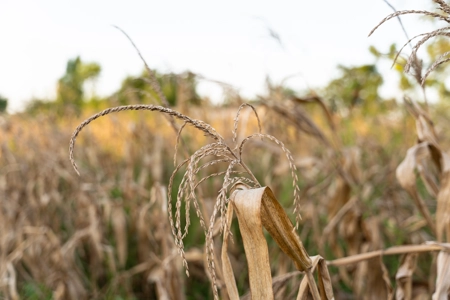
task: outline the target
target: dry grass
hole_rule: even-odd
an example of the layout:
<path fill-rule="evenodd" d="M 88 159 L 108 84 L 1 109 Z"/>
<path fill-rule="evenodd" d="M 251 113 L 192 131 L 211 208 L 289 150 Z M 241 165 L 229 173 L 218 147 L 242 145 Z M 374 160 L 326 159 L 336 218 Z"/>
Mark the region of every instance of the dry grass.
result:
<path fill-rule="evenodd" d="M 211 127 L 232 129 L 221 140 L 233 146 L 220 145 L 213 137 L 220 136 L 207 126 L 198 134 L 186 127 L 183 131 L 188 146 L 201 145 L 189 160 L 183 159 L 170 177 L 177 135 L 166 121 L 153 117 L 143 119 L 141 113 L 122 113 L 121 118 L 101 118 L 82 133 L 76 157 L 81 166 L 82 178 L 71 172 L 65 149 L 76 120 L 48 122 L 14 116 L 2 126 L 2 211 L 2 279 L 2 294 L 8 298 L 30 294 L 38 298 L 53 297 L 62 299 L 107 298 L 111 295 L 142 298 L 177 299 L 206 297 L 209 292 L 201 292 L 215 276 L 218 296 L 227 298 L 226 279 L 221 252 L 223 242 L 218 237 L 219 232 L 228 233 L 222 226 L 230 226 L 234 242 L 226 244 L 239 295 L 250 289 L 242 238 L 236 226 L 222 218 L 212 222 L 212 215 L 225 216 L 230 204 L 230 188 L 240 181 L 254 187 L 269 185 L 285 207 L 294 207 L 292 200 L 295 189 L 286 182 L 294 165 L 298 170 L 302 217 L 297 232 L 308 253 L 319 253 L 329 261 L 331 282 L 337 298 L 348 297 L 348 289 L 358 298 L 376 291 L 382 297 L 398 293 L 401 285 L 406 293 L 429 293 L 442 286 L 433 281 L 434 276 L 445 282 L 430 264 L 434 252 L 444 249 L 443 244 L 419 245 L 428 241 L 447 242 L 446 209 L 436 209 L 436 205 L 446 205 L 445 191 L 430 151 L 430 165 L 426 164 L 426 156 L 419 155 L 422 175 L 428 181 L 434 173 L 435 185 L 417 185 L 417 191 L 426 208 L 413 201 L 395 181 L 395 170 L 402 162 L 408 144 L 414 146 L 413 119 L 405 115 L 396 120 L 384 115 L 367 118 L 354 114 L 351 121 L 330 114 L 333 126 L 327 127 L 321 108 L 286 99 L 284 108 L 294 116 L 286 116 L 267 108 L 276 106 L 268 100 L 256 110 L 266 133 L 284 140 L 283 146 L 273 147 L 277 143 L 262 143 L 257 133 L 251 141 L 238 132 L 259 131 L 257 119 L 250 115 L 251 109 L 241 111 L 239 120 L 249 128 L 236 130 L 232 109 L 216 113 L 212 107 L 207 114 L 192 109 L 191 114 L 212 120 Z M 269 237 L 268 246 L 274 294 L 278 297 L 296 298 L 302 276 L 279 247 Z M 450 143 L 445 130 L 448 119 L 440 118 L 440 127 L 430 136 L 429 116 L 416 116 L 415 103 L 409 109 L 423 128 L 419 142 L 438 143 L 439 149 Z M 406 274 L 401 276 L 400 253 L 417 253 L 415 260 L 404 257 Z M 303 122 L 315 130 L 302 131 L 292 119 L 313 116 Z M 184 276 L 178 252 L 182 247 L 190 277 Z M 354 132 L 353 123 L 366 123 L 370 131 Z M 252 177 L 237 162 L 230 150 L 254 172 Z M 189 213 L 198 214 L 203 222 L 190 220 Z M 406 245 L 393 252 L 384 248 Z M 439 239 L 433 228 L 439 229 L 442 234 Z M 324 148 L 325 139 L 333 146 Z M 170 211 L 174 222 L 166 218 Z M 434 204 L 428 199 L 442 199 Z M 297 110 L 309 112 L 295 115 Z M 169 196 L 164 192 L 170 184 Z M 423 217 L 428 210 L 430 218 Z M 180 150 L 178 157 L 186 155 Z M 206 229 L 208 239 L 203 238 Z"/>

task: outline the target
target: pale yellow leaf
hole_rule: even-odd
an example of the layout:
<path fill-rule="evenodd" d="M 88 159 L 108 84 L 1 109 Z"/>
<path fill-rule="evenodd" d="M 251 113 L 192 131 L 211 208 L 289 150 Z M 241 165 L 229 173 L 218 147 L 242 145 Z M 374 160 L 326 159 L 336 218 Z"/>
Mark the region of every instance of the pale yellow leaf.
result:
<path fill-rule="evenodd" d="M 402 187 L 407 191 L 414 200 L 416 205 L 429 226 L 433 232 L 436 232 L 436 227 L 427 206 L 422 198 L 419 193 L 416 186 L 416 179 L 415 170 L 416 168 L 420 169 L 422 166 L 420 160 L 429 155 L 429 144 L 425 142 L 424 143 L 418 144 L 412 147 L 408 150 L 405 158 L 399 166 L 397 167 L 396 174 L 397 179 Z"/>
<path fill-rule="evenodd" d="M 248 266 L 250 288 L 253 299 L 273 299 L 272 280 L 267 243 L 262 230 L 261 210 L 262 202 L 261 200 L 265 191 L 265 187 L 258 189 L 253 189 L 237 191 L 234 198 L 233 203 L 239 223 L 239 229 L 241 233 L 244 245 Z"/>
<path fill-rule="evenodd" d="M 437 269 L 436 288 L 435 292 L 432 297 L 433 300 L 447 300 L 449 296 L 450 288 L 450 253 L 447 251 L 440 251 L 438 255 L 437 262 Z"/>

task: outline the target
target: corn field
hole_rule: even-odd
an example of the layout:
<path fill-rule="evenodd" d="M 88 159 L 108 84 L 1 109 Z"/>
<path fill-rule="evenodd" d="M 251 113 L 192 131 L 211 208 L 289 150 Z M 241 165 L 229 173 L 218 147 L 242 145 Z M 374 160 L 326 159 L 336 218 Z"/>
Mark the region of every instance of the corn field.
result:
<path fill-rule="evenodd" d="M 324 99 L 314 94 L 305 98 L 289 95 L 274 87 L 252 104 L 235 102 L 230 106 L 170 107 L 151 70 L 145 65 L 159 104 L 140 104 L 112 107 L 99 111 L 86 111 L 80 116 L 27 115 L 19 114 L 0 117 L 0 299 L 360 299 L 448 299 L 450 290 L 450 125 L 449 105 L 444 102 L 429 104 L 405 96 L 402 102 L 370 115 L 357 108 L 345 115 L 332 110 Z M 423 84 L 430 73 L 449 59 L 444 55 L 423 74 L 416 52 L 425 41 L 439 35 L 449 35 L 447 27 L 423 35 L 406 61 L 405 70 L 413 72 L 419 84 Z M 396 12 L 385 18 L 379 25 L 402 14 L 423 14 L 449 22 L 450 7 L 444 2 L 435 0 L 443 14 L 418 11 Z"/>

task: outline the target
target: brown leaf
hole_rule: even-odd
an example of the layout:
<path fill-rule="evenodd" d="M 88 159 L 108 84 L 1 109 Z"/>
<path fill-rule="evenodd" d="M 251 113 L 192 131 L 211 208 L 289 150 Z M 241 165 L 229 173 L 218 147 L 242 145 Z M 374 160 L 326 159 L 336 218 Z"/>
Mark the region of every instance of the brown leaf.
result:
<path fill-rule="evenodd" d="M 397 167 L 396 174 L 397 179 L 402 187 L 407 191 L 414 200 L 416 205 L 424 218 L 433 232 L 436 232 L 436 226 L 426 205 L 419 193 L 416 186 L 416 178 L 415 169 L 424 169 L 423 161 L 424 157 L 430 156 L 429 148 L 429 144 L 425 142 L 416 145 L 412 147 L 408 150 L 405 158 L 399 166 Z M 428 182 L 426 177 L 422 177 L 424 182 Z"/>
<path fill-rule="evenodd" d="M 292 224 L 284 210 L 268 187 L 256 189 L 249 189 L 239 190 L 233 193 L 231 201 L 233 208 L 229 207 L 227 214 L 227 232 L 230 225 L 234 208 L 238 219 L 239 227 L 243 240 L 249 271 L 251 295 L 252 299 L 274 299 L 273 287 L 267 244 L 262 231 L 263 225 L 279 246 L 293 261 L 298 270 L 305 271 L 304 284 L 301 289 L 305 296 L 310 291 L 315 299 L 332 299 L 331 281 L 324 261 L 319 272 L 319 279 L 320 295 L 311 272 L 313 268 L 312 262 L 296 233 Z M 237 293 L 234 277 L 226 251 L 228 241 L 224 239 L 224 246 L 222 252 L 223 269 L 226 274 L 226 285 L 229 290 L 230 299 L 236 299 Z M 322 259 L 317 258 L 316 264 Z M 228 239 L 228 232 L 224 234 Z"/>
<path fill-rule="evenodd" d="M 437 136 L 435 132 L 433 123 L 428 113 L 420 107 L 417 103 L 406 97 L 404 99 L 405 106 L 409 112 L 413 115 L 416 120 L 416 126 L 418 137 L 419 144 L 425 141 L 438 146 L 437 140 Z"/>
<path fill-rule="evenodd" d="M 252 295 L 252 299 L 273 299 L 273 295 L 271 271 L 267 244 L 262 229 L 261 210 L 263 195 L 266 188 L 254 189 L 238 191 L 234 194 L 233 204 L 238 218 L 240 232 L 241 232 L 248 265 L 250 289 Z"/>
<path fill-rule="evenodd" d="M 294 230 L 293 226 L 282 207 L 276 199 L 270 188 L 266 187 L 262 196 L 262 205 L 261 216 L 263 225 L 280 247 L 284 253 L 286 253 L 294 262 L 298 270 L 305 271 L 311 268 L 311 261 L 302 243 Z"/>
<path fill-rule="evenodd" d="M 401 300 L 407 299 L 412 299 L 412 276 L 416 267 L 417 254 L 408 254 L 404 256 L 401 265 L 397 271 L 396 276 L 397 287 L 396 292 L 396 299 Z"/>
<path fill-rule="evenodd" d="M 441 177 L 440 189 L 437 198 L 436 222 L 437 230 L 437 240 L 441 242 L 445 240 L 446 242 L 450 242 L 450 157 L 444 153 L 443 158 L 443 173 Z"/>
<path fill-rule="evenodd" d="M 229 236 L 229 232 L 232 221 L 233 213 L 233 205 L 230 205 L 227 212 L 226 219 L 228 225 L 224 232 L 223 237 L 222 254 L 221 252 L 223 279 L 224 277 L 225 284 L 230 300 L 234 300 L 239 299 L 239 296 L 236 283 L 235 278 L 230 260 L 227 252 L 228 246 Z"/>
<path fill-rule="evenodd" d="M 315 271 L 317 267 L 319 276 L 318 278 L 320 293 L 320 299 L 334 299 L 331 281 L 328 271 L 327 267 L 326 262 L 321 256 L 317 255 L 310 258 L 312 262 L 311 272 Z M 302 281 L 299 287 L 299 291 L 298 293 L 297 300 L 305 300 L 309 299 L 308 279 L 306 275 Z"/>
<path fill-rule="evenodd" d="M 438 255 L 437 262 L 437 271 L 436 288 L 435 292 L 432 297 L 433 300 L 447 300 L 450 292 L 450 253 L 447 251 L 440 251 Z"/>

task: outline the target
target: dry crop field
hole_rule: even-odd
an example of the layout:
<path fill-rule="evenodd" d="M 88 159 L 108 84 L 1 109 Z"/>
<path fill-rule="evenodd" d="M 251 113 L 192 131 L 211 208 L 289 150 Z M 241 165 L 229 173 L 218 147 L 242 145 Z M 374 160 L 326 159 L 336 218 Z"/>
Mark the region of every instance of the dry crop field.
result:
<path fill-rule="evenodd" d="M 219 297 L 228 298 L 227 280 L 221 252 L 225 244 L 220 235 L 220 206 L 212 232 L 210 219 L 220 195 L 229 200 L 235 188 L 242 192 L 260 186 L 268 186 L 284 208 L 294 225 L 298 211 L 301 216 L 296 233 L 308 254 L 324 257 L 329 273 L 328 279 L 336 299 L 388 298 L 393 295 L 426 299 L 441 283 L 444 294 L 448 276 L 441 273 L 449 265 L 445 243 L 448 238 L 448 209 L 445 205 L 450 188 L 445 181 L 446 168 L 439 165 L 445 155 L 440 149 L 449 144 L 448 116 L 435 113 L 436 125 L 432 125 L 427 114 L 411 101 L 384 114 L 368 117 L 355 112 L 350 119 L 333 116 L 314 104 L 286 99 L 282 103 L 265 99 L 255 106 L 261 125 L 262 139 L 257 135 L 242 151 L 242 160 L 255 178 L 247 176 L 242 166 L 229 167 L 228 157 L 217 148 L 213 158 L 198 154 L 211 142 L 204 132 L 188 126 L 183 130 L 177 152 L 177 164 L 197 153 L 194 166 L 183 165 L 173 178 L 175 147 L 177 136 L 169 120 L 147 111 L 125 112 L 103 117 L 89 125 L 79 135 L 74 154 L 82 177 L 75 173 L 68 158 L 68 141 L 79 120 L 51 120 L 41 117 L 11 116 L 2 123 L 1 146 L 1 245 L 2 296 L 13 299 L 200 299 L 214 297 L 208 254 L 214 256 L 215 284 Z M 275 238 L 265 233 L 275 298 L 296 299 L 304 274 L 290 256 L 279 247 Z M 226 244 L 229 263 L 234 273 L 238 294 L 244 296 L 250 289 L 243 225 L 230 218 L 231 241 Z M 212 125 L 223 137 L 224 143 L 233 145 L 234 114 L 239 107 L 221 108 L 208 107 L 185 112 Z M 244 106 L 240 113 L 236 137 L 237 143 L 259 130 L 257 118 L 251 108 Z M 167 189 L 170 185 L 172 217 L 168 217 Z M 292 169 L 297 177 L 297 192 L 292 185 Z M 294 213 L 296 191 L 298 196 L 299 210 Z M 191 195 L 191 183 L 195 186 L 195 198 L 188 199 Z M 183 263 L 190 269 L 188 278 Z M 184 123 L 174 122 L 178 129 Z M 223 189 L 224 180 L 229 185 Z M 178 252 L 184 250 L 182 259 Z"/>
<path fill-rule="evenodd" d="M 424 105 L 405 97 L 403 102 L 369 114 L 358 107 L 344 115 L 331 110 L 324 99 L 314 96 L 302 98 L 289 96 L 274 88 L 251 105 L 238 103 L 229 106 L 169 107 L 158 87 L 154 86 L 162 105 L 133 105 L 85 112 L 80 116 L 27 115 L 21 114 L 1 117 L 0 133 L 0 298 L 11 299 L 362 299 L 448 299 L 450 284 L 450 161 L 449 106 L 444 103 Z M 442 8 L 450 10 L 442 1 L 435 1 Z"/>

